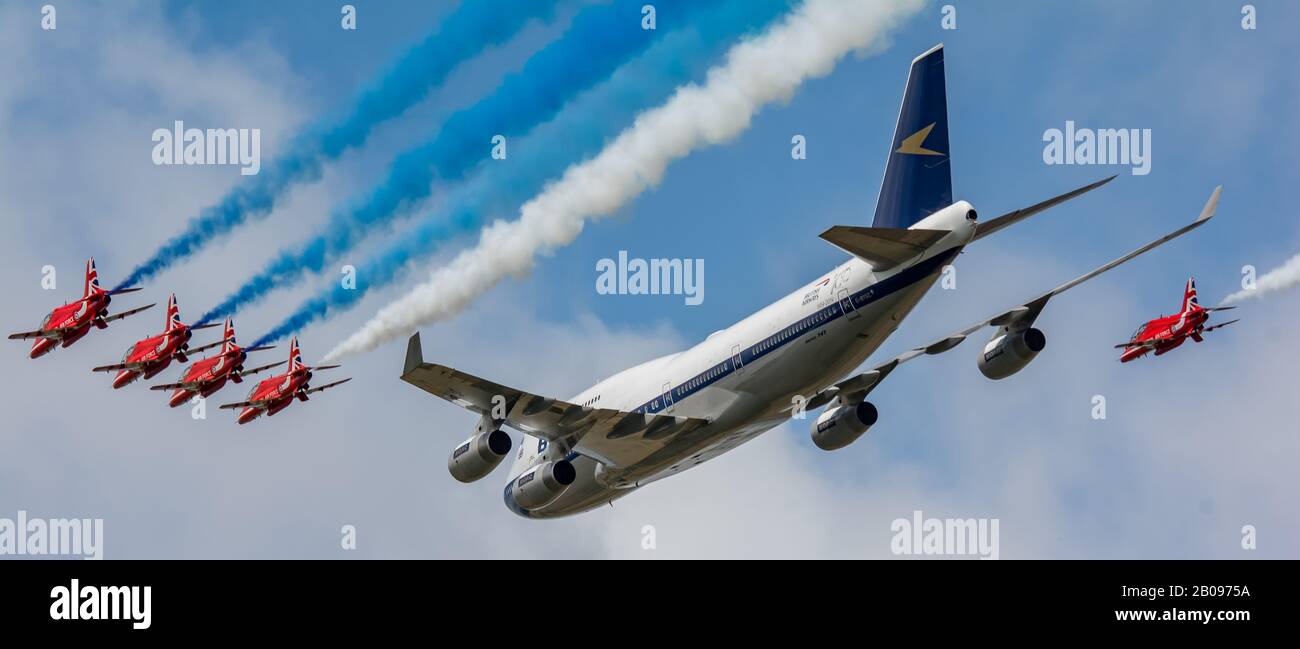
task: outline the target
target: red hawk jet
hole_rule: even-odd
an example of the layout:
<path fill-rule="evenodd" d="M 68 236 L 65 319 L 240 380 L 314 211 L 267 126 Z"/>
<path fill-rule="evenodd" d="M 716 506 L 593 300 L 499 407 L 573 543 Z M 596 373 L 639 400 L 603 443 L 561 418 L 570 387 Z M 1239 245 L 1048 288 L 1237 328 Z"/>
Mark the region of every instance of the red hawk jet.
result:
<path fill-rule="evenodd" d="M 34 359 L 49 353 L 58 345 L 68 347 L 86 335 L 92 326 L 102 330 L 111 322 L 151 308 L 153 304 L 110 315 L 106 312 L 112 296 L 141 290 L 137 287 L 105 291 L 100 287 L 93 258 L 87 260 L 82 299 L 55 308 L 42 322 L 38 330 L 11 334 L 7 337 L 12 340 L 35 339 L 29 355 Z"/>
<path fill-rule="evenodd" d="M 282 365 L 287 361 L 281 361 L 245 371 L 242 366 L 249 352 L 271 349 L 274 346 L 261 346 L 244 349 L 237 345 L 232 320 L 226 319 L 224 325 L 224 334 L 220 352 L 216 355 L 194 361 L 185 371 L 177 383 L 151 386 L 151 390 L 174 390 L 169 402 L 170 407 L 174 408 L 184 404 L 196 394 L 205 398 L 216 392 L 226 385 L 227 381 L 241 384 L 243 377 Z"/>
<path fill-rule="evenodd" d="M 140 340 L 128 347 L 120 363 L 96 367 L 91 371 L 99 372 L 118 371 L 113 382 L 114 389 L 119 389 L 142 377 L 149 379 L 168 367 L 173 359 L 183 363 L 188 361 L 187 352 L 195 353 L 221 345 L 220 341 L 189 350 L 189 342 L 194 330 L 215 327 L 216 324 L 189 326 L 181 321 L 175 295 L 171 294 L 168 300 L 166 326 L 161 334 Z"/>
<path fill-rule="evenodd" d="M 1181 311 L 1174 315 L 1165 316 L 1149 321 L 1138 328 L 1128 343 L 1115 346 L 1124 350 L 1120 358 L 1121 362 L 1127 362 L 1138 358 L 1152 351 L 1158 356 L 1178 347 L 1189 338 L 1199 343 L 1203 341 L 1204 334 L 1238 321 L 1234 320 L 1207 327 L 1205 326 L 1212 312 L 1232 309 L 1236 307 L 1201 307 L 1198 302 L 1194 278 L 1189 278 L 1186 287 Z"/>
<path fill-rule="evenodd" d="M 350 381 L 349 378 L 312 388 L 309 384 L 314 372 L 339 367 L 339 365 L 312 367 L 307 366 L 302 363 L 296 337 L 290 341 L 289 367 L 286 372 L 261 381 L 250 392 L 246 401 L 221 405 L 221 409 L 243 408 L 236 421 L 240 424 L 246 424 L 264 413 L 271 417 L 289 406 L 295 398 L 301 401 L 307 401 L 310 394 Z"/>

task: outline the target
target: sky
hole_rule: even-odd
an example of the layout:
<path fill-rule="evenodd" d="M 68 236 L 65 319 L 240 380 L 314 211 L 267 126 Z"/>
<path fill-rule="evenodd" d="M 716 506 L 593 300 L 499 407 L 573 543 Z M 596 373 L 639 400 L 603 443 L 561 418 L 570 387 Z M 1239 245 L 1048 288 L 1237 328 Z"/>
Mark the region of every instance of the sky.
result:
<path fill-rule="evenodd" d="M 1020 374 L 993 383 L 975 369 L 982 332 L 947 354 L 909 362 L 872 393 L 881 421 L 852 446 L 829 454 L 812 446 L 806 421 L 792 421 L 709 463 L 584 515 L 553 521 L 524 521 L 502 506 L 503 469 L 470 486 L 453 481 L 445 458 L 477 423 L 472 415 L 398 380 L 405 348 L 401 341 L 345 360 L 349 384 L 245 427 L 215 406 L 243 395 L 231 387 L 209 400 L 204 420 L 138 384 L 117 391 L 92 366 L 114 362 L 131 342 L 160 328 L 161 308 L 127 319 L 41 359 L 29 360 L 26 343 L 12 342 L 0 365 L 0 516 L 103 517 L 106 558 L 890 558 L 891 522 L 920 510 L 929 518 L 998 518 L 1002 558 L 1295 558 L 1300 555 L 1295 379 L 1300 353 L 1292 337 L 1300 293 L 1243 304 L 1241 322 L 1166 356 L 1120 365 L 1114 350 L 1142 321 L 1177 310 L 1187 276 L 1195 275 L 1205 305 L 1240 288 L 1244 265 L 1264 272 L 1300 252 L 1300 228 L 1289 206 L 1300 138 L 1300 88 L 1290 41 L 1300 10 L 1291 2 L 1256 2 L 1257 29 L 1242 30 L 1239 2 L 927 3 L 866 56 L 851 56 L 783 102 L 765 108 L 735 141 L 700 149 L 670 166 L 660 184 L 539 263 L 530 275 L 507 279 L 453 320 L 421 328 L 425 358 L 520 388 L 564 398 L 625 367 L 689 346 L 816 278 L 845 257 L 816 235 L 832 225 L 869 225 L 910 59 L 939 42 L 945 43 L 954 197 L 970 201 L 985 220 L 1115 173 L 1110 185 L 970 246 L 957 262 L 956 290 L 933 289 L 867 366 L 1032 297 L 1193 219 L 1216 184 L 1225 188 L 1214 222 L 1051 301 L 1036 325 L 1047 334 L 1048 348 Z M 50 308 L 77 295 L 83 261 L 93 254 L 104 283 L 113 284 L 200 211 L 242 181 L 236 167 L 154 166 L 150 134 L 173 123 L 261 128 L 264 160 L 304 128 L 344 109 L 349 98 L 455 10 L 454 2 L 356 2 L 358 30 L 342 31 L 337 7 L 323 3 L 59 3 L 57 30 L 40 29 L 40 1 L 0 3 L 0 213 L 7 228 L 0 244 L 8 332 L 33 329 Z M 266 262 L 379 181 L 394 156 L 433 135 L 442 119 L 472 104 L 560 33 L 585 2 L 573 0 L 459 66 L 441 87 L 291 193 L 269 218 L 242 228 L 113 305 L 159 304 L 175 290 L 183 317 L 194 319 Z M 596 263 L 622 250 L 633 257 L 704 259 L 706 300 L 692 307 L 679 296 L 598 295 Z M 1120 166 L 1045 165 L 1042 134 L 1069 121 L 1081 127 L 1151 129 L 1153 162 L 1146 176 Z M 358 307 L 299 333 L 310 364 L 423 276 L 368 294 Z M 331 271 L 280 293 L 236 317 L 241 339 L 251 340 L 338 276 Z M 462 237 L 418 265 L 430 269 L 474 242 Z M 357 262 L 403 233 L 400 225 L 356 249 Z M 45 265 L 57 268 L 57 291 L 40 286 Z M 956 8 L 957 29 L 941 29 L 944 4 Z M 807 159 L 789 155 L 795 134 L 807 139 Z M 345 524 L 356 527 L 356 549 L 340 547 Z M 1256 529 L 1257 548 L 1242 549 L 1242 526 Z M 1092 418 L 1096 396 L 1106 398 L 1106 419 Z M 654 527 L 655 549 L 644 549 L 645 526 Z"/>

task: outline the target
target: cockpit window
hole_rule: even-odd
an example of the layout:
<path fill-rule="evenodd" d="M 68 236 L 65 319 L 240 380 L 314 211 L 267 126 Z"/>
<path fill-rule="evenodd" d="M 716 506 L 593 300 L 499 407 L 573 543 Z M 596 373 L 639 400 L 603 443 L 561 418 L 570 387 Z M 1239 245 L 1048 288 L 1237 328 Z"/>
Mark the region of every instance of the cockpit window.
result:
<path fill-rule="evenodd" d="M 1131 339 L 1136 339 L 1143 334 L 1148 324 L 1144 323 L 1144 324 L 1140 325 L 1134 333 Z"/>

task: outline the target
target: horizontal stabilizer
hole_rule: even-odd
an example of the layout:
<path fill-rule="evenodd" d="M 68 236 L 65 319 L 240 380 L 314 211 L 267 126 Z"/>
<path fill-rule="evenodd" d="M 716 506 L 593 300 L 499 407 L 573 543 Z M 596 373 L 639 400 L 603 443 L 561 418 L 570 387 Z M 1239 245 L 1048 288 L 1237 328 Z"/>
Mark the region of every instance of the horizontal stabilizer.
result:
<path fill-rule="evenodd" d="M 979 223 L 973 240 L 978 240 L 995 232 L 1090 191 L 1106 184 L 1113 180 L 1116 176 L 1112 176 L 1049 199 L 1025 208 L 1018 209 L 985 222 Z"/>
<path fill-rule="evenodd" d="M 825 240 L 869 263 L 875 271 L 886 270 L 918 256 L 950 232 L 943 230 L 841 226 L 834 226 L 819 235 Z"/>

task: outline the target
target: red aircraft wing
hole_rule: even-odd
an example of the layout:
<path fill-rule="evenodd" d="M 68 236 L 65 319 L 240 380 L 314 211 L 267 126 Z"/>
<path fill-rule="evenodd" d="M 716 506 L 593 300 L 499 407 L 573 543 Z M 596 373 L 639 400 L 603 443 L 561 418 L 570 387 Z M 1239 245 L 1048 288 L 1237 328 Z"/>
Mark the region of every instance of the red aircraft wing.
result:
<path fill-rule="evenodd" d="M 105 323 L 124 318 L 146 310 L 156 305 L 155 303 L 122 312 L 108 316 L 103 319 Z"/>
<path fill-rule="evenodd" d="M 1204 329 L 1203 332 L 1207 332 L 1207 333 L 1216 329 L 1221 328 L 1239 321 L 1239 319 L 1235 319 L 1233 320 L 1211 326 Z"/>
<path fill-rule="evenodd" d="M 35 338 L 47 338 L 58 331 L 57 329 L 52 329 L 48 330 L 40 330 L 28 332 L 15 333 L 8 336 L 8 339 L 13 340 L 25 340 Z"/>
<path fill-rule="evenodd" d="M 241 377 L 255 374 L 284 364 L 288 361 L 281 361 L 248 370 L 245 370 L 239 373 Z"/>
<path fill-rule="evenodd" d="M 306 394 L 309 394 L 321 391 L 347 382 L 351 380 L 350 376 L 349 378 L 334 382 L 324 385 L 317 387 L 315 387 L 305 391 Z"/>

